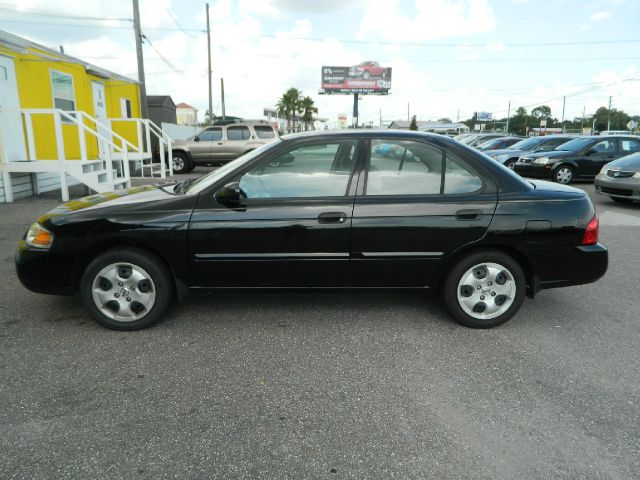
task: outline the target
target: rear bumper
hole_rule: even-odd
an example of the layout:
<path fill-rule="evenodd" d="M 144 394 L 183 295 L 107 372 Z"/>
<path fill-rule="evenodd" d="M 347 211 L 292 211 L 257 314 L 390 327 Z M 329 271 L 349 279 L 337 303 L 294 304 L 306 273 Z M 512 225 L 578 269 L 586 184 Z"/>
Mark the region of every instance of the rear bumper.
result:
<path fill-rule="evenodd" d="M 526 252 L 535 273 L 533 281 L 530 287 L 531 295 L 543 289 L 571 286 L 593 283 L 605 275 L 608 267 L 608 249 L 603 245 L 599 243 L 594 245 L 567 247 L 554 247 L 532 248 Z"/>
<path fill-rule="evenodd" d="M 597 193 L 608 196 L 631 199 L 640 200 L 640 181 L 636 179 L 613 179 L 601 174 L 595 178 L 595 188 Z"/>
<path fill-rule="evenodd" d="M 553 170 L 552 165 L 542 165 L 530 163 L 525 164 L 518 162 L 514 164 L 514 170 L 519 174 L 526 177 L 547 179 L 552 177 Z"/>

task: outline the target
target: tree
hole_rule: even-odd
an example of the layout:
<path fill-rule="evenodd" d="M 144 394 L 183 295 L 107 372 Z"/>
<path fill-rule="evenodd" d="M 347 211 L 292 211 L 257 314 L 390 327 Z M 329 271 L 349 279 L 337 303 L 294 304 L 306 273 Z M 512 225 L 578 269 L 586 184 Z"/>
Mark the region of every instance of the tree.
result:
<path fill-rule="evenodd" d="M 277 113 L 279 117 L 287 119 L 287 131 L 291 133 L 291 122 L 297 111 L 300 111 L 300 99 L 301 93 L 298 89 L 291 87 L 281 97 L 276 104 Z"/>
<path fill-rule="evenodd" d="M 438 122 L 447 123 L 453 123 L 451 119 L 444 117 L 446 118 L 441 118 L 437 120 Z"/>
<path fill-rule="evenodd" d="M 535 118 L 538 119 L 542 119 L 549 118 L 551 115 L 551 110 L 549 106 L 545 105 L 541 105 L 541 106 L 536 107 L 531 111 L 531 115 Z"/>
<path fill-rule="evenodd" d="M 314 101 L 310 96 L 306 96 L 300 100 L 299 107 L 302 114 L 302 119 L 305 125 L 305 131 L 307 131 L 309 126 L 313 121 L 313 114 L 318 113 L 318 108 L 314 106 Z"/>
<path fill-rule="evenodd" d="M 416 115 L 414 115 L 411 119 L 410 125 L 409 126 L 409 130 L 417 131 L 418 129 L 418 127 Z"/>
<path fill-rule="evenodd" d="M 603 131 L 608 129 L 607 126 L 610 117 L 610 130 L 625 130 L 627 129 L 626 125 L 631 118 L 629 115 L 622 111 L 614 108 L 609 113 L 609 109 L 603 106 L 598 109 L 594 115 L 595 121 L 595 129 L 598 131 Z"/>

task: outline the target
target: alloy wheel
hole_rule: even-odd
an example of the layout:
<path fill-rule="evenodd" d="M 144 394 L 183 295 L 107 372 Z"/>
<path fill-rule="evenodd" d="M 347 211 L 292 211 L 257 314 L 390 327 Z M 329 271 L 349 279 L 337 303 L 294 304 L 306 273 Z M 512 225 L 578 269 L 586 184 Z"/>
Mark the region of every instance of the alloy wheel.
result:
<path fill-rule="evenodd" d="M 460 306 L 465 313 L 477 320 L 489 320 L 497 317 L 508 311 L 516 297 L 516 283 L 513 275 L 505 266 L 495 263 L 482 263 L 474 266 L 466 271 L 462 276 L 458 284 L 457 299 Z"/>
<path fill-rule="evenodd" d="M 95 277 L 92 284 L 92 296 L 95 304 L 102 314 L 111 319 L 120 322 L 134 322 L 146 316 L 154 306 L 156 299 L 156 290 L 155 285 L 151 277 L 142 267 L 129 263 L 124 262 L 111 264 L 103 268 Z"/>
<path fill-rule="evenodd" d="M 175 156 L 173 157 L 172 158 L 173 170 L 177 172 L 182 172 L 185 167 L 185 163 L 184 161 L 181 157 Z"/>
<path fill-rule="evenodd" d="M 555 178 L 558 183 L 564 184 L 568 184 L 571 182 L 573 175 L 573 171 L 568 167 L 562 167 L 557 170 L 555 174 Z"/>

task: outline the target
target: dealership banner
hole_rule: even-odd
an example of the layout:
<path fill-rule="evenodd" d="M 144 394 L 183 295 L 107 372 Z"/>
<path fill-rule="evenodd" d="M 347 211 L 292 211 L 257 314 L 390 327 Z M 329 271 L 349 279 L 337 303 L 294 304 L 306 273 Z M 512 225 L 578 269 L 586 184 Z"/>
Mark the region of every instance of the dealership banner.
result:
<path fill-rule="evenodd" d="M 476 119 L 476 120 L 481 122 L 484 121 L 491 121 L 492 119 L 492 113 L 488 112 L 477 112 Z"/>
<path fill-rule="evenodd" d="M 323 66 L 321 73 L 321 93 L 342 93 L 346 94 L 363 93 L 387 94 L 391 87 L 391 68 L 387 67 L 382 67 L 376 62 L 364 62 L 358 65 L 350 67 L 342 66 Z"/>

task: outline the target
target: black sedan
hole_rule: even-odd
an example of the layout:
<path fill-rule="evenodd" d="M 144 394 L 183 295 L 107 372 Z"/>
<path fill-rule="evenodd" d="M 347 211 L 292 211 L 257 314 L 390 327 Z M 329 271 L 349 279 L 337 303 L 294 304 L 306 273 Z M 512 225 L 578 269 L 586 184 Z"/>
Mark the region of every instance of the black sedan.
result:
<path fill-rule="evenodd" d="M 174 299 L 182 300 L 187 293 L 207 290 L 297 288 L 392 289 L 439 290 L 452 316 L 467 327 L 488 328 L 504 323 L 520 309 L 526 295 L 532 297 L 541 289 L 595 282 L 607 271 L 608 250 L 598 242 L 598 219 L 589 197 L 579 189 L 542 182 L 528 182 L 477 151 L 445 137 L 415 132 L 387 131 L 352 131 L 292 135 L 259 148 L 199 179 L 90 196 L 61 205 L 36 221 L 19 243 L 15 264 L 21 282 L 36 293 L 79 294 L 89 312 L 105 327 L 126 330 L 141 329 L 157 322 Z M 403 153 L 391 158 L 380 153 L 392 148 Z"/>
<path fill-rule="evenodd" d="M 593 179 L 606 163 L 634 152 L 640 151 L 640 136 L 623 136 L 614 135 L 610 136 L 596 136 L 580 137 L 558 146 L 554 151 L 522 155 L 514 166 L 514 170 L 521 175 L 528 177 L 550 179 L 561 184 L 569 184 L 575 179 Z"/>
<path fill-rule="evenodd" d="M 489 151 L 508 148 L 514 144 L 520 142 L 523 137 L 509 136 L 507 137 L 502 137 L 491 139 L 477 145 L 476 147 L 478 150 L 487 152 Z"/>
<path fill-rule="evenodd" d="M 561 135 L 549 135 L 523 139 L 508 148 L 497 150 L 485 151 L 484 153 L 492 158 L 508 167 L 513 169 L 519 157 L 529 153 L 548 152 L 576 137 Z"/>

